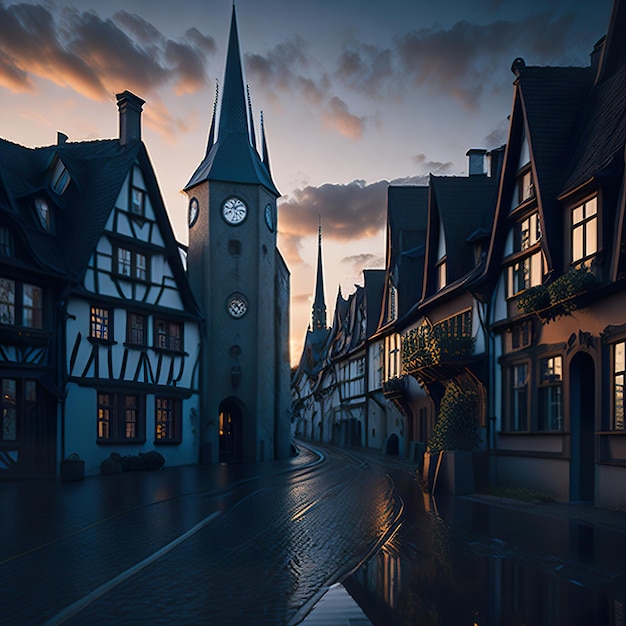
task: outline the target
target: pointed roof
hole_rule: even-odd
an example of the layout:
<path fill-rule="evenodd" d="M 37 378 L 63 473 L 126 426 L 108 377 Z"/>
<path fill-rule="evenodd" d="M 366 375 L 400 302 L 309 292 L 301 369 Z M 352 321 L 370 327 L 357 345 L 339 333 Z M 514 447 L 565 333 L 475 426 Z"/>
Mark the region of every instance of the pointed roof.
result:
<path fill-rule="evenodd" d="M 206 155 L 185 187 L 185 191 L 208 180 L 261 185 L 277 197 L 280 195 L 273 182 L 268 168 L 261 159 L 256 149 L 251 143 L 251 136 L 248 118 L 248 110 L 239 44 L 235 6 L 233 7 L 220 109 L 217 141 L 209 148 Z"/>
<path fill-rule="evenodd" d="M 312 311 L 312 331 L 327 329 L 327 311 L 325 302 L 323 278 L 322 257 L 322 244 L 321 219 L 318 231 L 318 247 L 317 270 L 315 296 Z"/>

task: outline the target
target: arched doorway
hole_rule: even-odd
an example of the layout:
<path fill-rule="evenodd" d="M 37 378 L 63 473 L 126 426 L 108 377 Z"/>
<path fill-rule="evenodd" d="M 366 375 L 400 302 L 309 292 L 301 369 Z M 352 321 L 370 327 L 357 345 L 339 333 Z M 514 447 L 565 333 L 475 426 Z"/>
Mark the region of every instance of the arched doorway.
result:
<path fill-rule="evenodd" d="M 228 463 L 241 461 L 243 456 L 243 408 L 240 402 L 233 398 L 223 400 L 219 407 L 219 461 Z"/>
<path fill-rule="evenodd" d="M 570 472 L 570 501 L 593 501 L 594 497 L 595 469 L 594 447 L 595 435 L 595 365 L 591 356 L 584 352 L 580 352 L 573 357 L 570 366 L 570 391 L 569 395 L 570 417 L 570 445 L 571 449 Z"/>

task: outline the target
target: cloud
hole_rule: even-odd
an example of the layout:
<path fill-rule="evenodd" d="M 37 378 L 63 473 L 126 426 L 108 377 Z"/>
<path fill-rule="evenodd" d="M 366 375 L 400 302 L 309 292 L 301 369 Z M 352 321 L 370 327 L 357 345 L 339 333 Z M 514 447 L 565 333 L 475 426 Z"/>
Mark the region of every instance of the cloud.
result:
<path fill-rule="evenodd" d="M 485 138 L 485 146 L 490 149 L 498 147 L 506 143 L 508 137 L 509 123 L 507 119 L 503 119 Z"/>
<path fill-rule="evenodd" d="M 265 55 L 248 53 L 244 57 L 247 77 L 261 87 L 272 100 L 278 101 L 282 95 L 298 96 L 321 112 L 322 123 L 327 127 L 350 139 L 358 139 L 362 137 L 366 126 L 367 118 L 354 115 L 342 99 L 333 94 L 331 80 L 326 73 L 313 77 L 313 62 L 309 59 L 307 43 L 300 37 L 294 37 L 277 45 Z"/>
<path fill-rule="evenodd" d="M 110 19 L 102 19 L 96 12 L 67 7 L 56 11 L 52 5 L 24 4 L 0 5 L 0 84 L 13 91 L 34 90 L 34 77 L 51 81 L 94 100 L 102 101 L 119 91 L 130 89 L 142 95 L 155 94 L 161 86 L 172 83 L 178 94 L 198 90 L 206 84 L 206 58 L 215 51 L 215 42 L 195 29 L 189 29 L 180 40 L 168 39 L 151 24 L 139 16 L 123 11 L 118 12 Z"/>
<path fill-rule="evenodd" d="M 349 110 L 345 102 L 336 96 L 330 100 L 325 108 L 322 118 L 324 122 L 328 127 L 337 131 L 342 135 L 352 139 L 358 139 L 362 137 L 366 121 L 366 118 L 353 115 Z"/>
<path fill-rule="evenodd" d="M 553 61 L 566 58 L 571 41 L 574 19 L 573 13 L 556 17 L 548 12 L 531 15 L 518 22 L 500 20 L 485 24 L 477 24 L 466 21 L 458 22 L 448 29 L 424 28 L 407 33 L 396 40 L 396 50 L 401 62 L 403 73 L 419 88 L 428 88 L 437 93 L 457 98 L 467 109 L 475 109 L 485 93 L 494 89 L 515 56 L 530 53 L 538 63 L 546 59 Z"/>
<path fill-rule="evenodd" d="M 430 173 L 437 175 L 443 175 L 450 174 L 453 167 L 453 162 L 447 162 L 429 161 L 424 153 L 420 153 L 413 157 L 413 161 L 418 167 L 421 172 Z"/>
<path fill-rule="evenodd" d="M 343 264 L 351 266 L 354 270 L 361 271 L 364 269 L 384 267 L 385 260 L 383 256 L 367 253 L 363 253 L 361 254 L 353 255 L 345 257 L 339 261 Z"/>

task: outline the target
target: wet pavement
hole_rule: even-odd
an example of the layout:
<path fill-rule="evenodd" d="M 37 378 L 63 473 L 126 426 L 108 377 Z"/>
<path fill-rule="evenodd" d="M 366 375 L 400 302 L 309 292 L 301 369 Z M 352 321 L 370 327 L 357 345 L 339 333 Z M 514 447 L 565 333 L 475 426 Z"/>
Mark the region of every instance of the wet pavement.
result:
<path fill-rule="evenodd" d="M 456 625 L 567 624 L 624 626 L 626 597 L 626 513 L 555 504 L 532 505 L 483 496 L 430 499 L 420 491 L 413 465 L 401 459 L 370 452 L 315 445 L 292 460 L 255 465 L 167 468 L 157 472 L 136 472 L 89 478 L 77 483 L 61 483 L 57 480 L 0 484 L 3 512 L 0 521 L 0 624 L 306 624 Z"/>

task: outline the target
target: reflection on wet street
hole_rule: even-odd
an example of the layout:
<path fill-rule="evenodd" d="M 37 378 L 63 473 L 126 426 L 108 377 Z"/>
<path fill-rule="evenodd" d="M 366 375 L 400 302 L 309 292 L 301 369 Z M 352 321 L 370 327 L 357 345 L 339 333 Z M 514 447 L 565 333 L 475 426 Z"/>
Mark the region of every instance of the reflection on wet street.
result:
<path fill-rule="evenodd" d="M 488 504 L 465 498 L 432 498 L 422 493 L 416 481 L 407 480 L 398 489 L 405 502 L 405 517 L 399 530 L 380 552 L 342 583 L 374 625 L 463 625 L 476 626 L 539 625 L 624 626 L 626 595 L 626 535 L 617 531 Z"/>

